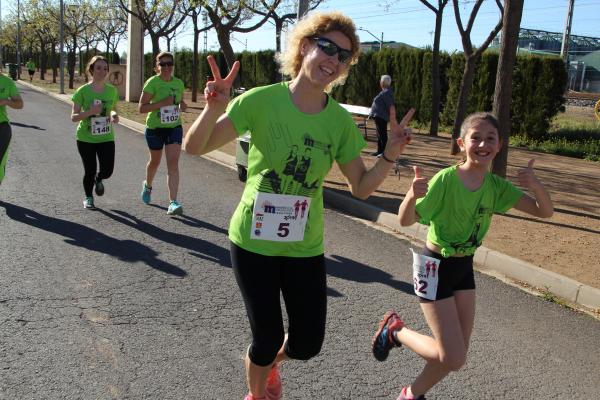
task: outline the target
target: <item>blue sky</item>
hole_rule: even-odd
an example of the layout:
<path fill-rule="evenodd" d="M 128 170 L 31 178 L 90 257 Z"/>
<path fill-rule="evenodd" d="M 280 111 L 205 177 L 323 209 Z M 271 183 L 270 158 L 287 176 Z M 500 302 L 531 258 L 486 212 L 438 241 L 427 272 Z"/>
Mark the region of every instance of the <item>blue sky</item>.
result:
<path fill-rule="evenodd" d="M 357 27 L 362 27 L 379 38 L 383 31 L 384 41 L 391 40 L 405 43 L 418 47 L 423 47 L 432 44 L 432 33 L 435 21 L 434 13 L 417 0 L 399 0 L 395 1 L 373 0 L 327 0 L 317 9 L 322 10 L 340 10 L 353 19 Z M 525 0 L 521 27 L 556 32 L 563 32 L 567 14 L 568 0 Z M 575 0 L 572 28 L 572 33 L 578 35 L 600 37 L 600 0 Z M 275 48 L 275 30 L 273 24 L 267 23 L 260 30 L 247 34 L 235 33 L 232 42 L 235 51 L 243 51 L 246 45 L 249 51 Z M 485 0 L 478 14 L 471 37 L 474 44 L 481 44 L 498 21 L 499 13 L 494 0 Z M 444 10 L 444 18 L 441 42 L 441 48 L 446 51 L 463 50 L 456 24 L 451 0 Z M 461 1 L 460 9 L 464 27 L 470 14 L 474 0 Z M 177 47 L 192 47 L 193 34 L 183 32 L 176 40 Z M 208 47 L 214 49 L 218 48 L 216 36 L 208 33 Z M 358 30 L 361 41 L 369 41 L 376 40 L 368 32 Z M 386 10 L 382 4 L 392 2 L 393 6 Z M 437 0 L 431 0 L 430 3 L 437 5 Z M 200 38 L 201 47 L 204 41 Z M 146 49 L 151 48 L 148 42 Z"/>

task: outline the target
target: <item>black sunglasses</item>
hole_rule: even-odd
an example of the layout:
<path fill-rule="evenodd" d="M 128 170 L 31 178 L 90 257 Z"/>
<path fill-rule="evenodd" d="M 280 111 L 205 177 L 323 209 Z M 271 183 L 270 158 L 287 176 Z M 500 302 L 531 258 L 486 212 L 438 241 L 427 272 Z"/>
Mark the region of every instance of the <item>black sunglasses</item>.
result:
<path fill-rule="evenodd" d="M 174 62 L 172 61 L 167 61 L 165 62 L 159 62 L 158 64 L 163 67 L 166 66 L 172 67 L 174 64 Z"/>
<path fill-rule="evenodd" d="M 352 56 L 351 50 L 344 49 L 340 47 L 335 43 L 329 39 L 322 37 L 313 37 L 312 40 L 315 40 L 317 45 L 319 49 L 329 56 L 333 56 L 337 54 L 339 62 L 344 64 L 348 62 Z"/>

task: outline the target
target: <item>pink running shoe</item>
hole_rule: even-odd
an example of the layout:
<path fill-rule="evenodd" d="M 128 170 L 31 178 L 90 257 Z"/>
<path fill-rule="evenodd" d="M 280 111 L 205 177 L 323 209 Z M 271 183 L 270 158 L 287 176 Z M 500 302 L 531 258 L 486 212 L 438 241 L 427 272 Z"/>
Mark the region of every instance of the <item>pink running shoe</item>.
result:
<path fill-rule="evenodd" d="M 269 400 L 280 400 L 282 396 L 282 383 L 279 371 L 279 367 L 278 363 L 275 363 L 272 368 L 269 374 L 267 379 L 266 394 L 266 398 Z"/>
<path fill-rule="evenodd" d="M 412 396 L 410 398 L 407 394 L 407 387 L 403 387 L 402 392 L 401 390 L 400 396 L 396 399 L 399 400 L 426 400 L 424 395 L 422 395 L 416 398 Z"/>
<path fill-rule="evenodd" d="M 249 393 L 245 396 L 244 400 L 267 400 L 267 397 L 263 397 L 265 396 L 258 398 L 260 397 L 255 397 Z"/>

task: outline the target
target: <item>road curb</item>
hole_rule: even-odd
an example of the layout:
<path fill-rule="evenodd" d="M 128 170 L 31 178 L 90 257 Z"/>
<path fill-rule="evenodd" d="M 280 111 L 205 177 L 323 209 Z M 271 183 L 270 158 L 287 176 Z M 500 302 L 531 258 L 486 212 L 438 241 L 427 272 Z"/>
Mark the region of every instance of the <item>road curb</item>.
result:
<path fill-rule="evenodd" d="M 575 280 L 553 272 L 545 270 L 532 264 L 491 249 L 481 246 L 476 252 L 474 260 L 477 265 L 476 269 L 483 273 L 504 279 L 515 280 L 536 288 L 542 291 L 546 291 L 578 305 L 595 310 L 600 309 L 600 290 L 581 283 Z M 323 192 L 325 202 L 335 208 L 349 214 L 375 223 L 384 226 L 410 238 L 425 242 L 427 234 L 428 227 L 417 223 L 409 227 L 400 226 L 396 215 L 359 200 L 326 188 Z M 216 150 L 205 155 L 205 157 L 236 170 L 235 157 Z"/>
<path fill-rule="evenodd" d="M 596 311 L 600 311 L 600 289 L 588 286 L 568 277 L 546 270 L 524 261 L 482 246 L 477 251 L 474 259 L 479 271 L 502 279 L 515 280 L 563 298 L 568 301 Z M 425 242 L 428 227 L 417 223 L 409 227 L 400 226 L 396 215 L 359 200 L 324 187 L 324 201 L 336 209 L 386 227 L 410 238 Z M 217 150 L 202 156 L 202 157 L 236 170 L 235 157 Z M 70 96 L 54 93 L 25 82 L 19 81 L 18 83 L 71 105 Z M 119 117 L 119 124 L 143 134 L 146 127 L 142 124 L 125 118 Z"/>

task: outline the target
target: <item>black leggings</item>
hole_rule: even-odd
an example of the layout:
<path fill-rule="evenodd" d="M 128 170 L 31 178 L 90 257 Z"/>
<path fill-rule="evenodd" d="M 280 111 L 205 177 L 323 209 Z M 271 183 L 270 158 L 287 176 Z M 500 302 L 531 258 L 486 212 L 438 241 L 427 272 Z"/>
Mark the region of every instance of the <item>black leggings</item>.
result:
<path fill-rule="evenodd" d="M 99 143 L 92 143 L 77 141 L 77 147 L 83 163 L 85 173 L 83 179 L 83 185 L 86 197 L 92 197 L 93 193 L 93 188 L 96 178 L 101 179 L 107 179 L 112 175 L 114 167 L 115 151 L 115 145 L 114 141 Z M 97 173 L 96 157 L 98 159 L 99 165 L 99 172 Z"/>
<path fill-rule="evenodd" d="M 249 351 L 249 358 L 255 365 L 268 366 L 273 362 L 284 341 L 284 330 L 280 298 L 280 291 L 283 296 L 289 321 L 288 338 L 284 348 L 286 355 L 292 359 L 307 360 L 319 353 L 324 340 L 327 302 L 325 260 L 323 255 L 301 258 L 277 256 L 265 256 L 244 250 L 231 242 L 231 259 L 236 279 L 245 303 L 253 338 Z"/>
<path fill-rule="evenodd" d="M 5 170 L 8 154 L 7 154 L 9 147 L 12 135 L 11 128 L 9 122 L 2 122 L 0 125 L 0 184 L 5 176 Z"/>

